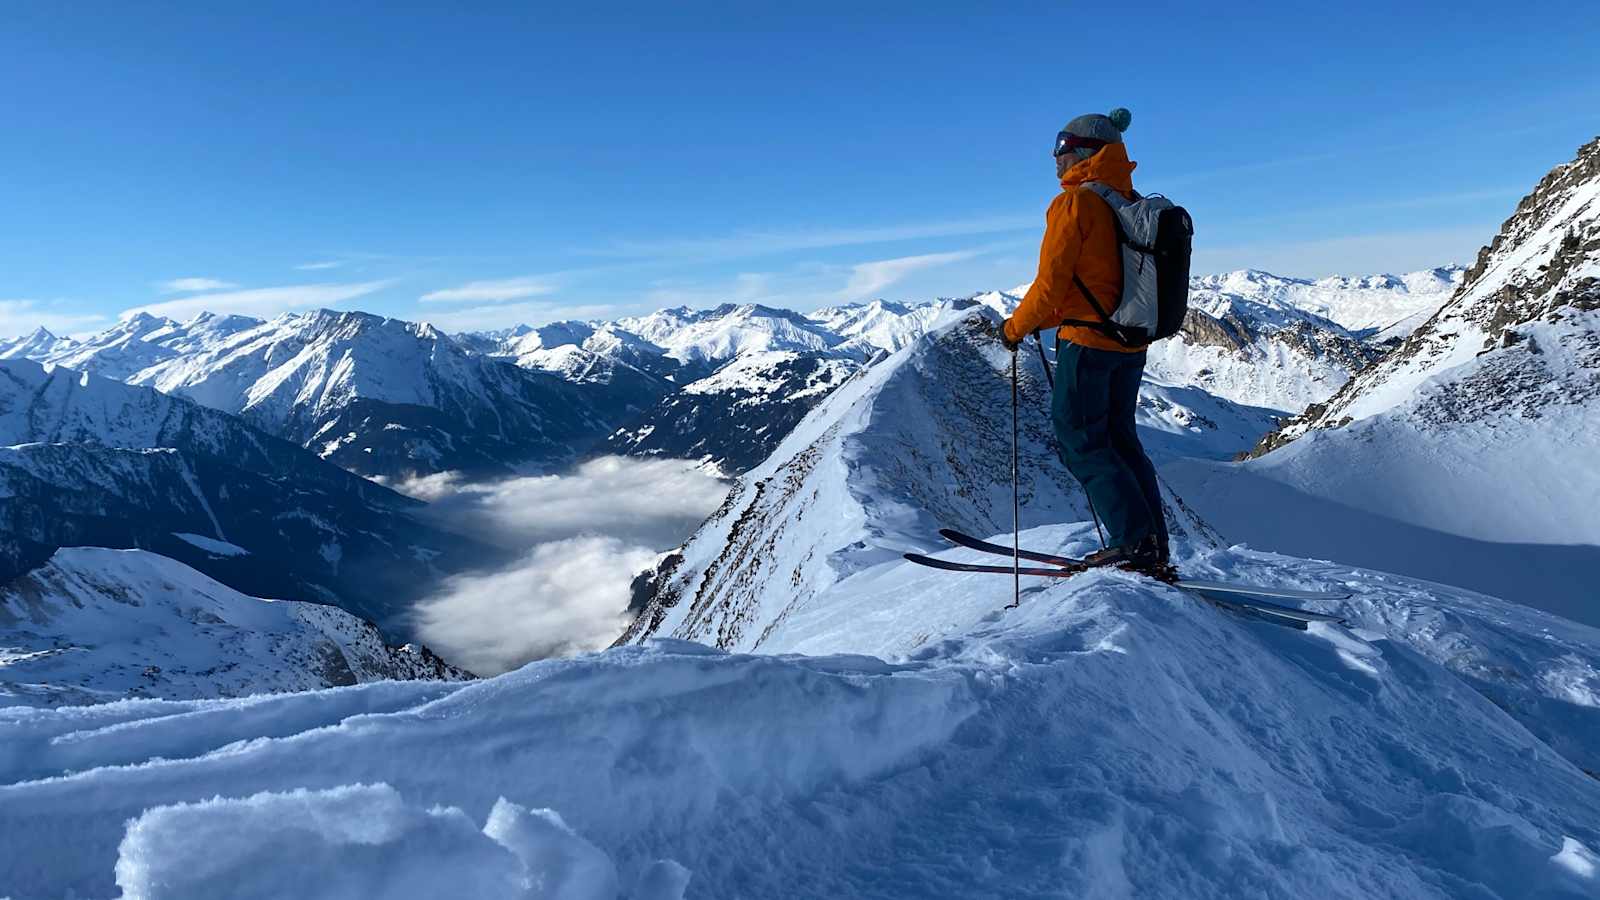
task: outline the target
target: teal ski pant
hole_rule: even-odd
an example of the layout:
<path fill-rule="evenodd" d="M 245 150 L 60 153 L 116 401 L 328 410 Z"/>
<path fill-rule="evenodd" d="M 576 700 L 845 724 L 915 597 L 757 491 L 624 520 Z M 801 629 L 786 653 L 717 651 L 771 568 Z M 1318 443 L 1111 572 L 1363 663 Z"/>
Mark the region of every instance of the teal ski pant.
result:
<path fill-rule="evenodd" d="M 1134 421 L 1146 352 L 1128 353 L 1084 347 L 1070 342 L 1059 342 L 1052 405 L 1052 419 L 1062 461 L 1083 487 L 1106 531 L 1108 547 L 1130 547 L 1151 534 L 1166 546 L 1167 532 L 1155 468 L 1141 446 Z"/>

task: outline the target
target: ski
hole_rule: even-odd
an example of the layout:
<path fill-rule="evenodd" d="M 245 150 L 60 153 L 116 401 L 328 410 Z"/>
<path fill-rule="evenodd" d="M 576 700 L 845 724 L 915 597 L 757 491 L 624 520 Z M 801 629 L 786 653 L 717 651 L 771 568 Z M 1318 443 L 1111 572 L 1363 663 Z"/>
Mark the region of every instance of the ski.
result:
<path fill-rule="evenodd" d="M 1012 548 L 986 541 L 949 528 L 944 528 L 939 531 L 940 535 L 950 542 L 976 550 L 1010 557 L 1013 552 Z M 1087 566 L 1082 560 L 1058 555 L 1023 549 L 1017 552 L 1022 559 L 1070 568 L 1079 569 Z"/>
<path fill-rule="evenodd" d="M 904 553 L 904 558 L 911 562 L 928 567 L 950 571 L 976 573 L 1013 574 L 1013 567 L 978 563 L 969 563 L 945 560 L 917 553 Z M 1076 568 L 1056 567 L 1046 568 L 1022 567 L 1016 571 L 1025 576 L 1054 577 L 1068 577 L 1086 571 L 1089 567 L 1080 563 Z M 1007 556 L 1011 553 L 1010 549 L 1006 549 Z"/>
<path fill-rule="evenodd" d="M 1173 585 L 1216 605 L 1237 610 L 1246 610 L 1277 620 L 1289 620 L 1300 623 L 1317 622 L 1345 623 L 1344 617 L 1279 604 L 1265 598 L 1311 601 L 1345 599 L 1349 594 L 1318 592 L 1179 578 Z M 1020 574 L 1033 576 L 1064 577 L 1080 573 L 1090 568 L 1082 560 L 1037 551 L 1019 550 L 1018 557 L 1032 561 L 1048 563 L 1058 569 L 1022 568 Z M 908 560 L 927 566 L 955 571 L 1011 573 L 1012 567 L 951 562 L 917 554 L 905 554 Z M 976 550 L 1003 556 L 1012 556 L 1012 549 L 948 528 L 939 530 L 940 535 L 953 543 Z"/>
<path fill-rule="evenodd" d="M 1181 581 L 1173 585 L 1198 598 L 1220 608 L 1251 617 L 1304 630 L 1310 622 L 1345 622 L 1341 617 L 1275 604 L 1262 600 L 1238 596 L 1225 596 L 1223 592 L 1190 587 Z M 1013 568 L 1008 566 L 951 561 L 915 553 L 904 553 L 904 558 L 913 563 L 941 570 L 966 573 L 1013 574 Z M 1072 568 L 1053 566 L 1049 568 L 1021 567 L 1016 573 L 1025 576 L 1064 578 L 1080 574 L 1094 567 L 1080 565 Z"/>

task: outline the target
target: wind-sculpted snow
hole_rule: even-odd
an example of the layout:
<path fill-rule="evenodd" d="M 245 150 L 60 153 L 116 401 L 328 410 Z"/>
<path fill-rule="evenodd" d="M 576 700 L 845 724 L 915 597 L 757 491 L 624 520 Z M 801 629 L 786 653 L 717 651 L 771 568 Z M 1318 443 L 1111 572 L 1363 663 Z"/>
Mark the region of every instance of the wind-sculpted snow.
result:
<path fill-rule="evenodd" d="M 427 900 L 444 897 L 532 897 L 571 900 L 611 900 L 617 896 L 616 867 L 602 851 L 573 833 L 555 813 L 498 801 L 481 828 L 458 808 L 409 806 L 393 788 L 382 784 L 349 786 L 314 792 L 261 793 L 247 798 L 206 800 L 151 809 L 132 822 L 120 849 L 116 880 L 124 898 L 237 898 L 333 900 L 362 896 Z M 676 892 L 641 895 L 656 900 L 681 897 L 684 879 Z"/>
<path fill-rule="evenodd" d="M 295 717 L 306 703 L 325 708 L 317 694 L 204 705 L 145 704 L 100 712 L 59 715 L 0 709 L 0 722 L 29 736 L 32 746 L 69 747 L 78 770 L 66 777 L 18 782 L 13 768 L 0 775 L 0 827 L 15 838 L 0 845 L 0 889 L 21 896 L 113 893 L 113 872 L 170 869 L 161 855 L 117 863 L 125 820 L 157 807 L 296 790 L 326 792 L 347 785 L 389 784 L 408 807 L 454 806 L 474 823 L 491 819 L 499 800 L 551 809 L 581 838 L 605 849 L 625 886 L 671 884 L 656 862 L 678 857 L 713 896 L 772 894 L 772 869 L 748 856 L 771 835 L 770 813 L 806 826 L 808 845 L 766 851 L 798 865 L 825 846 L 827 808 L 791 809 L 789 804 L 827 796 L 845 785 L 891 774 L 940 745 L 976 710 L 981 683 L 972 674 L 844 656 L 813 660 L 724 656 L 694 645 L 672 644 L 568 661 L 540 663 L 437 699 L 437 685 L 371 685 L 348 691 L 413 692 L 410 709 L 341 719 L 337 707 L 300 733 L 241 743 L 227 725 L 245 713 L 268 729 L 275 715 Z M 252 865 L 253 853 L 225 848 L 221 868 L 246 891 L 287 883 L 284 870 L 325 858 L 311 852 L 276 854 L 277 866 Z M 133 738 L 161 751 L 164 761 L 97 768 L 90 758 L 96 750 L 118 760 Z M 231 818 L 249 835 L 269 837 L 279 816 L 249 815 L 240 802 Z M 322 803 L 334 841 L 346 827 L 335 803 Z M 451 854 L 418 846 L 446 865 L 463 863 Z M 123 848 L 148 846 L 134 825 Z M 549 896 L 492 891 L 452 896 Z M 313 851 L 315 835 L 301 835 L 296 844 Z M 169 841 L 181 841 L 182 829 L 161 829 Z M 374 877 L 369 868 L 353 861 L 355 876 Z M 253 802 L 282 808 L 283 800 L 259 798 Z M 186 841 L 166 852 L 194 853 Z M 205 728 L 185 717 L 209 715 Z M 35 772 L 41 760 L 17 758 Z M 16 833 L 26 819 L 32 838 Z M 189 840 L 205 843 L 203 826 Z"/>
<path fill-rule="evenodd" d="M 46 565 L 0 588 L 0 703 L 45 705 L 96 702 L 133 697 L 180 699 L 235 696 L 274 691 L 301 690 L 396 678 L 462 679 L 466 676 L 420 647 L 389 648 L 374 626 L 332 606 L 247 597 L 179 563 L 145 551 L 74 548 L 57 551 Z"/>
<path fill-rule="evenodd" d="M 1121 572 L 1030 585 L 1021 608 L 1006 612 L 1010 579 L 936 572 L 892 560 L 857 573 L 774 631 L 768 646 L 829 656 L 742 656 L 670 640 L 544 663 L 468 686 L 387 683 L 235 701 L 134 702 L 64 710 L 0 709 L 0 726 L 16 739 L 0 747 L 0 891 L 16 896 L 105 896 L 167 882 L 174 897 L 227 896 L 411 896 L 409 884 L 467 898 L 545 896 L 618 897 L 728 896 L 1020 897 L 1043 896 L 1426 898 L 1593 897 L 1600 824 L 1600 782 L 1579 769 L 1596 764 L 1598 632 L 1492 600 L 1392 576 L 1234 549 L 1185 557 L 1197 574 L 1354 593 L 1350 600 L 1324 604 L 1356 625 L 1299 632 L 1232 617 L 1173 589 Z M 1025 531 L 1031 545 L 1083 545 L 1093 533 L 1085 523 Z"/>

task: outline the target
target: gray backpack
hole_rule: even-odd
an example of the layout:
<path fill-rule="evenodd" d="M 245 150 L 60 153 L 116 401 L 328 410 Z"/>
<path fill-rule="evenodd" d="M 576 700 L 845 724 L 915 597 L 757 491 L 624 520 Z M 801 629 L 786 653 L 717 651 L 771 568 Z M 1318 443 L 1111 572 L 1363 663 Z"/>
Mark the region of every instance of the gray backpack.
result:
<path fill-rule="evenodd" d="M 1084 184 L 1113 209 L 1123 273 L 1122 292 L 1110 311 L 1088 288 L 1075 273 L 1074 282 L 1100 317 L 1099 322 L 1068 320 L 1065 324 L 1093 327 L 1128 347 L 1141 347 L 1174 334 L 1181 328 L 1187 309 L 1193 225 L 1188 212 L 1160 195 L 1125 197 L 1107 185 L 1091 182 Z"/>

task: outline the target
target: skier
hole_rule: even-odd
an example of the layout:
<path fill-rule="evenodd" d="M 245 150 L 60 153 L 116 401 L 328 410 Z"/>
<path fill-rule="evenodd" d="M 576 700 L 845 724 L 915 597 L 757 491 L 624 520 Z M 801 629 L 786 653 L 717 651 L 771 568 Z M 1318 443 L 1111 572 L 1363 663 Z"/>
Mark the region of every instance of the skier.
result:
<path fill-rule="evenodd" d="M 1122 288 L 1122 266 L 1116 220 L 1110 204 L 1085 185 L 1104 184 L 1130 200 L 1134 197 L 1131 174 L 1136 164 L 1129 159 L 1121 136 L 1132 120 L 1128 109 L 1117 108 L 1108 115 L 1092 114 L 1075 117 L 1057 136 L 1053 153 L 1062 190 L 1048 208 L 1037 277 L 1003 329 L 1002 341 L 1014 354 L 1025 337 L 1042 327 L 1057 326 L 1057 371 L 1050 410 L 1062 461 L 1080 483 L 1106 529 L 1106 547 L 1084 558 L 1091 565 L 1113 565 L 1154 574 L 1167 570 L 1168 536 L 1156 473 L 1136 434 L 1135 411 L 1146 354 L 1144 346 L 1129 346 L 1094 325 L 1114 310 Z"/>

